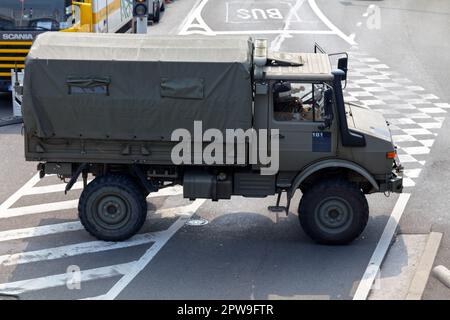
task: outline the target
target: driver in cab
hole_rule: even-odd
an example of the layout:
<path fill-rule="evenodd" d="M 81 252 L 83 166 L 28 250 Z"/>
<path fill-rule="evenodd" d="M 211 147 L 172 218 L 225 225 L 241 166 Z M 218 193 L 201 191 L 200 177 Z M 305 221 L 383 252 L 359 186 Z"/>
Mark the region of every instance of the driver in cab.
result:
<path fill-rule="evenodd" d="M 304 86 L 297 85 L 293 88 L 292 84 L 289 82 L 278 81 L 280 82 L 275 83 L 273 87 L 274 115 L 275 120 L 280 121 L 299 121 L 306 120 L 313 121 L 313 114 L 312 107 L 308 105 L 304 105 L 302 99 L 295 95 L 306 90 Z"/>

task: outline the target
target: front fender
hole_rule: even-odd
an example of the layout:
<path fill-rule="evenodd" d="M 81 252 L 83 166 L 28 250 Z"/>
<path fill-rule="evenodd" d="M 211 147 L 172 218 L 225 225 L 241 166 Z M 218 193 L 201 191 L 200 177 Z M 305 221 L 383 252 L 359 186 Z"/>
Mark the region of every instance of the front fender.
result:
<path fill-rule="evenodd" d="M 359 174 L 368 180 L 375 190 L 379 191 L 380 188 L 377 182 L 371 174 L 367 170 L 360 166 L 350 161 L 343 160 L 339 159 L 329 159 L 327 160 L 321 161 L 313 164 L 307 167 L 298 174 L 288 192 L 289 199 L 291 198 L 299 187 L 303 181 L 313 174 L 321 170 L 329 168 L 343 168 L 351 170 Z"/>

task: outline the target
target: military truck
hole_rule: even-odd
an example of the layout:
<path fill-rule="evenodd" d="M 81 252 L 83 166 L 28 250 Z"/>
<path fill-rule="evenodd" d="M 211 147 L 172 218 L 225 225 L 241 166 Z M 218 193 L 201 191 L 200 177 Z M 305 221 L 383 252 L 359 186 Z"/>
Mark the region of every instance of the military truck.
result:
<path fill-rule="evenodd" d="M 369 209 L 365 194 L 402 192 L 402 174 L 388 124 L 381 114 L 364 107 L 344 102 L 342 85 L 346 80 L 348 58 L 344 56 L 337 61 L 338 68 L 333 69 L 330 56 L 322 52 L 303 53 L 269 52 L 266 41 L 239 37 L 148 37 L 144 35 L 116 35 L 47 33 L 38 36 L 26 60 L 23 107 L 26 161 L 37 161 L 41 177 L 54 175 L 67 180 L 67 192 L 81 176 L 85 186 L 79 200 L 79 217 L 88 232 L 99 239 L 110 241 L 125 240 L 138 232 L 146 219 L 147 211 L 146 197 L 151 193 L 173 185 L 182 185 L 184 197 L 193 200 L 199 198 L 217 200 L 240 196 L 256 198 L 278 195 L 276 204 L 269 210 L 290 212 L 291 199 L 299 189 L 302 195 L 298 208 L 298 217 L 305 232 L 317 242 L 327 244 L 348 244 L 362 233 L 368 220 Z M 286 205 L 282 206 L 280 199 L 286 193 Z M 270 155 L 270 164 L 261 154 Z M 183 142 L 182 135 L 192 138 Z M 216 143 L 213 152 L 209 144 Z"/>

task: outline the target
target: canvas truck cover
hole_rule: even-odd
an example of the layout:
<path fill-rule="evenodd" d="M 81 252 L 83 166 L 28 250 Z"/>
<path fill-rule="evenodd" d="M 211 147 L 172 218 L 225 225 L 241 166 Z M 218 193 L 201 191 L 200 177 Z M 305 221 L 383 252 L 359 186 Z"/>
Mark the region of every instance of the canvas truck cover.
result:
<path fill-rule="evenodd" d="M 247 129 L 252 125 L 252 86 L 251 82 L 252 44 L 249 38 L 158 37 L 144 35 L 116 34 L 76 34 L 49 32 L 39 36 L 34 43 L 26 61 L 23 106 L 23 117 L 27 132 L 40 138 L 64 138 L 169 141 L 174 129 L 185 128 L 192 132 L 194 120 L 203 121 L 203 129 L 216 128 L 220 130 L 240 128 Z"/>

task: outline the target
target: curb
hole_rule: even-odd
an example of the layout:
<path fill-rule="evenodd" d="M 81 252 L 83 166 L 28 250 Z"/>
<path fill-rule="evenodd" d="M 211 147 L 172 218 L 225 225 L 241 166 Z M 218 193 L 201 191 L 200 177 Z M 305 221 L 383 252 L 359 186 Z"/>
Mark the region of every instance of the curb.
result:
<path fill-rule="evenodd" d="M 426 244 L 421 258 L 417 267 L 409 288 L 408 293 L 405 300 L 421 300 L 424 291 L 438 250 L 442 237 L 442 233 L 435 232 L 431 232 L 429 236 Z"/>

